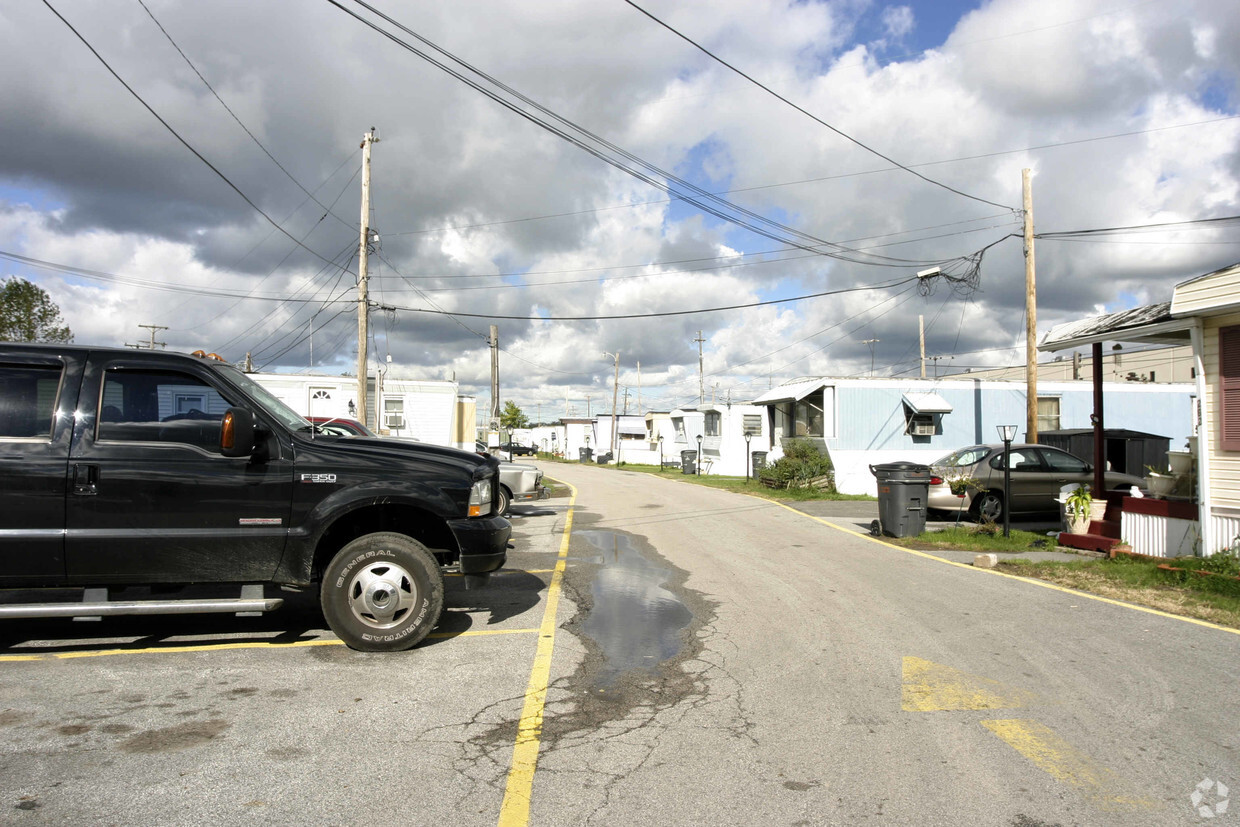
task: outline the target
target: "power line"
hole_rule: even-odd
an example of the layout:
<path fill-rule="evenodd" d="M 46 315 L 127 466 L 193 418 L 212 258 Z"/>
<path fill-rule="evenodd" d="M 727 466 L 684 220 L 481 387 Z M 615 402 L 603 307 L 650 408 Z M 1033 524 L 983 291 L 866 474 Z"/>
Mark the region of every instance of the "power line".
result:
<path fill-rule="evenodd" d="M 302 243 L 275 221 L 254 202 L 221 171 L 187 141 L 134 90 L 112 67 L 79 31 L 47 0 L 41 0 L 49 9 L 86 47 L 115 79 L 181 144 L 213 172 L 254 210 L 281 233 L 315 257 L 327 263 L 332 263 L 316 251 Z"/>
<path fill-rule="evenodd" d="M 267 157 L 310 199 L 325 210 L 325 215 L 330 215 L 346 227 L 356 231 L 357 226 L 334 214 L 329 206 L 323 204 L 286 169 L 253 133 L 220 96 L 150 10 L 143 0 L 136 0 L 147 14 L 186 63 L 225 110 Z"/>
<path fill-rule="evenodd" d="M 520 102 L 560 124 L 556 126 L 446 64 L 343 6 L 339 0 L 326 0 L 332 5 L 396 44 L 431 64 L 516 114 L 610 165 L 707 213 L 774 241 L 821 255 L 871 266 L 907 267 L 942 264 L 946 261 L 917 261 L 872 255 L 859 259 L 845 255 L 856 251 L 787 226 L 719 197 L 635 155 L 549 109 L 437 45 L 362 0 L 352 1 L 384 21 Z"/>
<path fill-rule="evenodd" d="M 863 149 L 926 182 L 966 198 L 1000 208 L 1015 210 L 1017 209 L 972 195 L 930 178 L 901 163 L 846 133 L 802 108 L 696 42 L 684 34 L 649 12 L 631 0 L 625 0 L 626 3 L 653 21 L 720 64 L 787 105 L 819 124 Z"/>

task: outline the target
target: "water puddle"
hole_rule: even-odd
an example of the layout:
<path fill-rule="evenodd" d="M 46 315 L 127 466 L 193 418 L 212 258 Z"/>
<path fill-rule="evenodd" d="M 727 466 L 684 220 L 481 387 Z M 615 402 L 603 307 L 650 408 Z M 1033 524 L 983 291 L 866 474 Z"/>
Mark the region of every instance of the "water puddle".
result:
<path fill-rule="evenodd" d="M 599 645 L 604 661 L 595 679 L 596 687 L 610 687 L 620 675 L 637 670 L 652 670 L 660 663 L 679 654 L 682 646 L 681 632 L 692 621 L 692 613 L 679 597 L 663 587 L 672 573 L 671 569 L 660 561 L 652 561 L 642 554 L 631 536 L 610 531 L 586 530 L 574 532 L 574 538 L 585 540 L 593 547 L 594 555 L 580 558 L 582 562 L 599 565 L 591 583 L 591 607 L 581 630 Z"/>

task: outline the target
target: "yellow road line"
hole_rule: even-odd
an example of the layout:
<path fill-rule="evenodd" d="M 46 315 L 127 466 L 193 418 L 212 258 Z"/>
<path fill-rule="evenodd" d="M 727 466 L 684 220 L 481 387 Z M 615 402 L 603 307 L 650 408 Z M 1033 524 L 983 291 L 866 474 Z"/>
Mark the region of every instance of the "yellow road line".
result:
<path fill-rule="evenodd" d="M 885 547 L 942 564 L 962 568 L 976 573 L 997 576 L 1018 581 L 1090 600 L 1229 633 L 1240 636 L 1240 630 L 1197 619 L 1173 614 L 1084 592 L 1044 581 L 989 569 L 978 568 L 971 565 L 941 558 L 931 554 L 889 543 L 867 534 L 843 527 L 831 522 L 775 501 L 754 497 L 824 525 Z"/>
<path fill-rule="evenodd" d="M 1114 772 L 1097 764 L 1089 757 L 1058 736 L 1055 732 L 1039 722 L 1029 719 L 983 720 L 981 724 L 1039 768 L 1057 780 L 1079 790 L 1088 798 L 1103 809 L 1111 811 L 1151 810 L 1159 806 L 1158 802 L 1123 795 L 1123 782 Z"/>
<path fill-rule="evenodd" d="M 533 782 L 537 766 L 546 695 L 549 681 L 556 625 L 556 616 L 571 535 L 577 489 L 570 484 L 565 483 L 571 491 L 557 563 L 547 593 L 547 600 L 539 633 L 539 642 L 529 679 L 498 823 L 499 827 L 524 827 L 528 824 Z"/>
<path fill-rule="evenodd" d="M 125 649 L 125 648 L 25 655 L 0 655 L 0 662 L 21 662 L 76 659 L 120 655 L 186 653 L 226 650 L 255 649 L 278 649 L 344 645 L 340 639 L 318 639 L 285 643 L 267 642 L 247 642 L 181 645 Z M 439 639 L 537 633 L 539 629 L 497 629 L 472 631 L 431 633 L 426 637 Z"/>

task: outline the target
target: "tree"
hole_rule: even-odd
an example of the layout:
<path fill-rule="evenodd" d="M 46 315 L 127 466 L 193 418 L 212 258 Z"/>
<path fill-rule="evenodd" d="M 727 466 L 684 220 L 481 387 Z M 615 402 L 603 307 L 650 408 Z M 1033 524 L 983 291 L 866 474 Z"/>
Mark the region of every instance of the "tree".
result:
<path fill-rule="evenodd" d="M 60 309 L 41 288 L 21 278 L 12 277 L 5 280 L 0 287 L 0 341 L 27 342 L 54 342 L 67 343 L 73 341 L 73 335 L 61 316 Z"/>
<path fill-rule="evenodd" d="M 513 401 L 508 401 L 501 412 L 500 423 L 503 430 L 525 428 L 529 426 L 529 421 L 527 417 L 517 405 Z"/>

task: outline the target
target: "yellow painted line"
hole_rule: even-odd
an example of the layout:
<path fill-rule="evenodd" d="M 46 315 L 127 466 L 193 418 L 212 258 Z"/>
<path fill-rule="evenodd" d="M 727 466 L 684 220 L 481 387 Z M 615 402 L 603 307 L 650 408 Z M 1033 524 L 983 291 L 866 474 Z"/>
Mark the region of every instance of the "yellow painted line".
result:
<path fill-rule="evenodd" d="M 837 530 L 894 550 L 942 564 L 957 567 L 981 574 L 991 575 L 1018 581 L 1086 599 L 1232 634 L 1240 636 L 1240 630 L 1197 619 L 1173 614 L 1080 591 L 1045 581 L 973 566 L 889 543 L 866 533 L 857 532 L 775 501 L 757 497 L 753 497 Z"/>
<path fill-rule="evenodd" d="M 549 681 L 556 625 L 556 616 L 570 542 L 577 488 L 564 482 L 571 491 L 557 563 L 547 593 L 547 600 L 539 634 L 539 641 L 528 683 L 505 791 L 498 822 L 499 827 L 525 827 L 528 823 L 534 778 L 537 767 L 546 695 Z"/>
<path fill-rule="evenodd" d="M 122 655 L 187 653 L 247 649 L 282 649 L 345 645 L 336 638 L 285 643 L 257 642 L 223 643 L 125 649 L 92 650 L 88 651 L 24 655 L 0 655 L 0 662 L 19 662 L 74 659 Z M 427 638 L 445 639 L 518 634 L 536 634 L 539 629 L 498 629 L 473 631 L 430 633 Z"/>
<path fill-rule="evenodd" d="M 1108 811 L 1148 811 L 1162 806 L 1157 802 L 1128 796 L 1123 793 L 1123 783 L 1119 776 L 1094 761 L 1058 736 L 1055 732 L 1037 721 L 1026 719 L 982 720 L 983 725 L 1037 767 L 1059 781 L 1077 789 L 1098 806 Z"/>
<path fill-rule="evenodd" d="M 1035 693 L 941 664 L 915 657 L 905 656 L 902 663 L 902 710 L 919 712 L 1004 709 L 1020 708 L 1042 700 Z"/>

